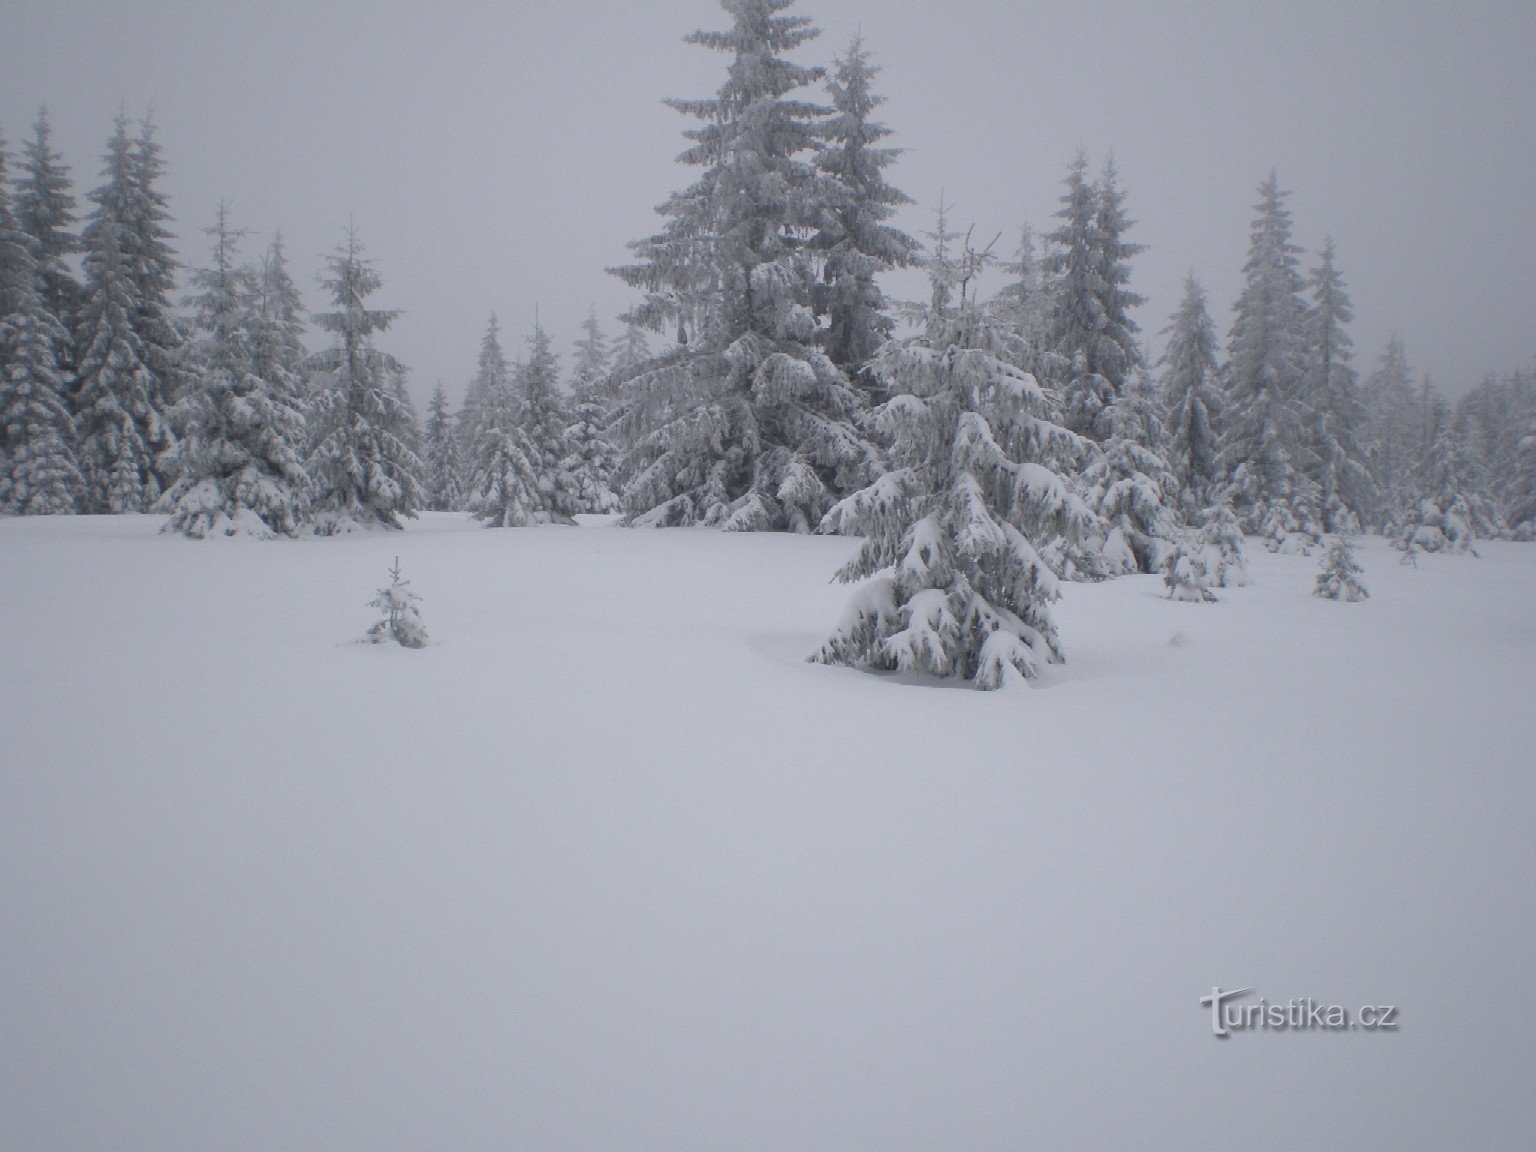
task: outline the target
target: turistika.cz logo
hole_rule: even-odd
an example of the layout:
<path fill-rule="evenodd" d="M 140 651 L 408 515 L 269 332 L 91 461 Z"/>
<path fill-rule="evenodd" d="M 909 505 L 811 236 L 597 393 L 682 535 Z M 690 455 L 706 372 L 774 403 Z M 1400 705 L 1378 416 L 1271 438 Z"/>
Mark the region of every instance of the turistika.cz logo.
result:
<path fill-rule="evenodd" d="M 1200 1000 L 1200 1005 L 1209 1007 L 1213 1033 L 1219 1038 L 1228 1038 L 1233 1031 L 1354 1031 L 1393 1031 L 1397 1029 L 1397 1007 L 1388 1005 L 1366 1005 L 1353 1012 L 1345 1006 L 1334 1004 L 1320 1004 L 1308 998 L 1294 998 L 1288 1001 L 1271 1003 L 1266 999 L 1241 1004 L 1232 1002 L 1253 992 L 1252 987 L 1226 991 L 1218 986 Z"/>

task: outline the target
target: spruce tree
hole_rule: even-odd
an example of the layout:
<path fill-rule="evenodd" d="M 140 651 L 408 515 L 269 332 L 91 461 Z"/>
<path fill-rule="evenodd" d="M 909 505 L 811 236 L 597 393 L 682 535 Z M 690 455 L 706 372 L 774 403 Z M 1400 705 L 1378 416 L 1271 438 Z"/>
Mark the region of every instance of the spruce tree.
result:
<path fill-rule="evenodd" d="M 322 280 L 336 308 L 315 318 L 334 338 L 334 345 L 310 358 L 309 367 L 318 377 L 312 420 L 317 433 L 308 464 L 315 487 L 314 531 L 322 536 L 375 527 L 402 528 L 401 519 L 414 516 L 422 498 L 420 478 L 424 468 L 414 449 L 415 419 L 403 386 L 404 369 L 392 356 L 373 347 L 373 335 L 388 328 L 397 312 L 367 309 L 365 302 L 382 284 L 366 257 L 355 230 L 349 228 L 346 239 L 328 259 L 328 273 Z"/>
<path fill-rule="evenodd" d="M 74 399 L 79 438 L 78 458 L 86 485 L 85 511 L 113 513 L 145 511 L 158 500 L 164 488 L 155 458 L 173 443 L 166 400 L 172 352 L 165 266 L 156 262 L 159 249 L 158 224 L 143 192 L 144 163 L 121 112 L 108 145 L 102 184 L 88 195 L 95 207 L 81 237 L 84 247 L 85 299 L 77 319 L 78 380 Z"/>
<path fill-rule="evenodd" d="M 1344 535 L 1337 535 L 1323 558 L 1315 582 L 1313 595 L 1335 601 L 1356 602 L 1369 598 L 1369 593 L 1361 579 L 1363 570 L 1356 561 L 1349 541 Z"/>
<path fill-rule="evenodd" d="M 890 335 L 895 326 L 876 278 L 879 273 L 912 265 L 920 248 L 914 239 L 888 223 L 898 208 L 913 201 L 907 195 L 890 185 L 883 172 L 901 152 L 880 143 L 892 134 L 886 126 L 870 118 L 885 99 L 871 92 L 871 82 L 880 70 L 870 62 L 860 37 L 855 36 L 844 55 L 836 60 L 827 87 L 833 110 L 823 129 L 824 148 L 816 157 L 817 168 L 832 181 L 833 193 L 829 219 L 816 243 L 823 262 L 822 283 L 816 295 L 817 311 L 828 318 L 824 347 L 834 364 L 853 378 Z"/>
<path fill-rule="evenodd" d="M 1080 484 L 1100 521 L 1093 531 L 1102 574 L 1155 573 L 1163 568 L 1165 554 L 1178 540 L 1177 515 L 1178 483 L 1160 448 L 1167 438 L 1153 387 L 1144 369 L 1139 367 L 1097 419 L 1104 437 L 1101 449 L 1082 473 Z"/>
<path fill-rule="evenodd" d="M 1514 476 L 1510 491 L 1508 521 L 1517 538 L 1525 540 L 1536 539 L 1536 419 L 1527 424 L 1525 433 L 1518 443 Z"/>
<path fill-rule="evenodd" d="M 426 476 L 424 487 L 424 507 L 433 511 L 460 511 L 464 506 L 458 436 L 456 432 L 443 385 L 439 382 L 434 389 L 428 408 L 428 417 L 425 430 Z"/>
<path fill-rule="evenodd" d="M 46 109 L 41 109 L 34 125 L 32 139 L 25 144 L 20 173 L 16 183 L 15 212 L 20 228 L 33 239 L 43 308 L 69 331 L 83 303 L 83 289 L 69 262 L 82 248 L 80 239 L 74 232 L 76 202 L 72 193 L 68 169 L 52 146 L 52 131 Z M 60 347 L 61 366 L 68 370 L 75 364 L 71 342 Z"/>
<path fill-rule="evenodd" d="M 853 426 L 861 397 L 823 351 L 811 305 L 814 277 L 811 244 L 836 190 L 810 161 L 825 112 L 796 95 L 821 75 L 784 57 L 819 33 L 802 17 L 781 15 L 791 0 L 723 0 L 733 26 L 725 32 L 696 32 L 688 40 L 731 56 L 727 79 L 713 99 L 671 102 L 676 109 L 701 121 L 681 159 L 704 170 L 697 181 L 658 208 L 668 220 L 662 232 L 632 246 L 639 260 L 615 272 L 646 295 L 631 317 L 654 328 L 676 324 L 680 344 L 630 381 L 616 415 L 630 447 L 625 463 L 627 523 L 648 526 L 707 524 L 738 530 L 811 530 L 838 495 L 865 481 L 877 463 L 876 453 Z"/>
<path fill-rule="evenodd" d="M 1004 317 L 1032 349 L 1038 351 L 1045 344 L 1051 312 L 1050 297 L 1044 273 L 1044 267 L 1032 227 L 1026 222 L 1021 227 L 1013 261 L 1002 266 L 1010 279 L 998 295 L 998 305 Z"/>
<path fill-rule="evenodd" d="M 72 451 L 74 429 L 64 396 L 65 380 L 61 364 L 69 344 L 68 333 L 47 305 L 37 256 L 42 246 L 23 229 L 14 212 L 7 182 L 8 152 L 0 138 L 0 514 L 53 514 L 74 512 L 82 483 Z"/>
<path fill-rule="evenodd" d="M 1220 427 L 1222 400 L 1216 330 L 1207 310 L 1205 294 L 1192 272 L 1187 276 L 1181 305 L 1164 334 L 1169 338 L 1159 364 L 1163 365 L 1162 390 L 1169 417 L 1169 462 L 1178 483 L 1183 507 L 1187 513 L 1206 506 L 1212 498 L 1219 477 Z"/>
<path fill-rule="evenodd" d="M 1308 548 L 1319 532 L 1319 493 L 1311 475 L 1317 471 L 1317 458 L 1307 445 L 1307 414 L 1304 399 L 1306 308 L 1298 265 L 1300 249 L 1291 241 L 1291 219 L 1276 174 L 1272 173 L 1261 187 L 1244 270 L 1245 282 L 1229 337 L 1227 434 L 1222 467 L 1234 505 L 1247 530 L 1266 537 L 1274 549 Z"/>
<path fill-rule="evenodd" d="M 1104 358 L 1099 335 L 1103 322 L 1103 284 L 1097 232 L 1098 198 L 1087 174 L 1087 156 L 1080 152 L 1071 164 L 1057 217 L 1062 224 L 1047 236 L 1050 247 L 1046 263 L 1051 305 L 1047 344 L 1063 364 L 1060 384 L 1066 425 L 1079 435 L 1094 438 L 1100 412 L 1112 401 L 1114 389 L 1100 362 Z"/>
<path fill-rule="evenodd" d="M 257 278 L 258 299 L 257 312 L 260 323 L 258 332 L 259 356 L 270 364 L 262 374 L 278 370 L 291 379 L 291 391 L 307 400 L 308 389 L 304 369 L 308 356 L 305 343 L 307 313 L 300 294 L 289 274 L 282 236 L 279 231 L 273 238 L 262 258 Z"/>
<path fill-rule="evenodd" d="M 1389 341 L 1376 369 L 1366 381 L 1364 397 L 1367 421 L 1367 455 L 1378 499 L 1374 517 L 1375 525 L 1383 528 L 1404 516 L 1413 502 L 1412 472 L 1417 459 L 1411 442 L 1414 402 L 1412 379 L 1403 341 L 1394 334 Z"/>
<path fill-rule="evenodd" d="M 215 225 L 207 231 L 214 239 L 212 265 L 193 274 L 197 338 L 188 350 L 193 369 L 172 415 L 183 434 L 169 452 L 167 464 L 176 477 L 162 504 L 171 513 L 166 528 L 198 540 L 213 535 L 249 535 L 260 539 L 294 535 L 302 522 L 310 489 L 304 465 L 306 431 L 301 397 L 296 392 L 297 378 L 262 346 L 263 324 L 259 284 L 253 271 L 236 263 L 239 233 L 228 226 L 227 206 L 220 204 Z"/>
<path fill-rule="evenodd" d="M 1497 503 L 1488 492 L 1487 479 L 1465 448 L 1465 427 L 1451 418 L 1443 403 L 1432 391 L 1428 415 L 1428 441 L 1412 478 L 1416 498 L 1398 524 L 1398 538 L 1407 538 L 1423 552 L 1476 553 L 1475 541 L 1507 534 Z"/>
<path fill-rule="evenodd" d="M 559 391 L 557 360 L 546 332 L 537 321 L 527 338 L 528 359 L 517 371 L 522 427 L 527 444 L 532 472 L 527 517 L 530 523 L 574 524 L 573 514 L 583 510 L 578 481 L 568 470 L 572 446 L 567 434 L 570 419 Z"/>
<path fill-rule="evenodd" d="M 576 355 L 573 361 L 571 383 L 573 393 L 579 398 L 590 398 L 605 382 L 611 370 L 612 354 L 608 340 L 602 329 L 594 306 L 581 325 L 582 336 L 575 342 Z"/>
<path fill-rule="evenodd" d="M 614 489 L 614 479 L 619 467 L 618 453 L 609 438 L 606 428 L 606 414 L 602 405 L 592 400 L 577 400 L 572 409 L 570 426 L 567 431 L 568 452 L 566 470 L 573 480 L 576 491 L 576 503 L 580 511 L 591 513 L 610 513 L 620 510 L 620 501 Z"/>
<path fill-rule="evenodd" d="M 1027 353 L 1018 335 L 977 304 L 967 288 L 985 260 L 968 247 L 940 266 L 930 262 L 930 274 L 960 288 L 957 301 L 948 313 L 926 317 L 923 334 L 884 346 L 871 367 L 890 395 L 875 416 L 891 442 L 891 470 L 831 509 L 828 527 L 865 536 L 860 552 L 837 575 L 846 582 L 872 578 L 854 593 L 838 629 L 812 660 L 864 668 L 922 673 L 971 681 L 977 688 L 995 689 L 1015 674 L 1028 679 L 1063 656 L 1050 605 L 1058 597 L 1057 579 L 1035 543 L 1053 535 L 1075 536 L 1088 515 L 1058 471 L 1088 444 L 1052 420 L 1053 402 L 1032 376 L 1017 366 Z"/>
<path fill-rule="evenodd" d="M 468 390 L 460 422 L 468 429 L 469 455 L 468 506 L 473 515 L 490 527 L 514 527 L 533 523 L 537 484 L 532 447 L 523 429 L 521 403 L 513 385 L 511 368 L 500 343 L 498 319 L 492 315 L 481 344 L 477 373 Z"/>
<path fill-rule="evenodd" d="M 1310 280 L 1312 304 L 1308 318 L 1308 369 L 1304 394 L 1311 419 L 1311 450 L 1317 462 L 1313 478 L 1317 484 L 1323 529 L 1332 532 L 1358 532 L 1376 503 L 1375 488 L 1360 441 L 1366 415 L 1351 362 L 1353 343 L 1345 329 L 1354 316 L 1343 278 L 1337 267 L 1334 242 L 1329 237 Z"/>

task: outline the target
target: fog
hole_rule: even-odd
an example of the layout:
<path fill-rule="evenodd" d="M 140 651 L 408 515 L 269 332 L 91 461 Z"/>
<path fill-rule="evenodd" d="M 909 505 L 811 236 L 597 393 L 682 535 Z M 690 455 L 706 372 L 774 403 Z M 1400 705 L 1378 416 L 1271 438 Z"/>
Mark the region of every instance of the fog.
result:
<path fill-rule="evenodd" d="M 1529 366 L 1536 351 L 1536 131 L 1536 9 L 1528 4 L 997 4 L 989 0 L 805 2 L 796 6 L 826 33 L 799 54 L 804 63 L 828 63 L 859 29 L 883 72 L 878 81 L 902 156 L 891 179 L 917 201 L 899 221 L 914 234 L 929 228 L 941 193 L 956 205 L 954 220 L 1010 251 L 1020 222 L 1049 228 L 1067 165 L 1081 147 L 1096 167 L 1113 151 L 1145 254 L 1134 263 L 1134 286 L 1149 299 L 1138 319 L 1155 346 L 1189 269 L 1204 281 L 1223 331 L 1235 298 L 1257 183 L 1278 168 L 1308 260 L 1331 232 L 1355 301 L 1357 362 L 1368 369 L 1394 330 L 1406 337 L 1411 363 L 1454 395 L 1490 372 Z M 281 227 L 300 283 L 319 307 L 314 275 L 353 219 L 386 284 L 376 300 L 404 313 L 385 343 L 410 367 L 418 400 L 439 378 L 459 396 L 492 310 L 513 334 L 525 331 L 537 309 L 563 353 L 591 305 L 612 333 L 634 294 L 604 269 L 626 259 L 626 244 L 657 229 L 654 206 L 693 177 L 675 162 L 686 123 L 662 98 L 710 95 L 723 79 L 725 58 L 682 41 L 689 30 L 724 26 L 711 0 L 403 4 L 4 0 L 0 7 L 0 127 L 15 151 L 45 102 L 80 195 L 98 182 L 100 155 L 119 106 L 136 119 L 151 107 L 165 151 L 180 257 L 193 267 L 207 259 L 206 228 L 224 196 L 252 254 Z M 910 276 L 891 285 L 899 295 L 918 290 Z"/>

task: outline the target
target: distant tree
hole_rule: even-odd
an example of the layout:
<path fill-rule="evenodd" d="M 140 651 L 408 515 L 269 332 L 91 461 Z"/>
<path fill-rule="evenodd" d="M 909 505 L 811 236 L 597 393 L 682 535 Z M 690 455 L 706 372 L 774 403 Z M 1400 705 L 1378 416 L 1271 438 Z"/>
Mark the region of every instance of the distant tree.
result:
<path fill-rule="evenodd" d="M 1351 360 L 1353 343 L 1346 330 L 1354 315 L 1342 275 L 1337 268 L 1334 242 L 1329 237 L 1310 280 L 1312 303 L 1308 316 L 1308 360 L 1304 396 L 1311 420 L 1310 447 L 1317 464 L 1313 479 L 1318 487 L 1322 527 L 1331 532 L 1359 532 L 1377 501 L 1366 453 L 1360 442 L 1367 422 Z"/>
<path fill-rule="evenodd" d="M 1464 448 L 1465 429 L 1452 420 L 1447 409 L 1431 391 L 1429 442 L 1412 477 L 1416 499 L 1399 521 L 1396 535 L 1410 538 L 1419 551 L 1474 553 L 1477 539 L 1503 536 L 1506 531 L 1496 503 L 1487 491 L 1486 479 Z"/>
<path fill-rule="evenodd" d="M 1192 272 L 1186 279 L 1182 304 L 1165 332 L 1169 338 L 1160 362 L 1164 369 L 1162 387 L 1170 425 L 1169 461 L 1179 486 L 1183 506 L 1187 512 L 1208 505 L 1219 477 L 1220 431 L 1222 400 L 1215 327 L 1207 311 L 1205 294 Z"/>
<path fill-rule="evenodd" d="M 572 409 L 567 436 L 569 451 L 565 469 L 575 483 L 576 504 L 580 511 L 591 513 L 611 513 L 619 510 L 621 505 L 612 483 L 619 466 L 618 452 L 610 441 L 606 429 L 606 415 L 602 405 L 592 400 L 578 400 Z"/>
<path fill-rule="evenodd" d="M 296 395 L 307 398 L 307 385 L 304 375 L 304 366 L 308 358 L 305 342 L 307 313 L 300 294 L 287 269 L 287 261 L 281 232 L 274 236 L 262 258 L 256 279 L 257 297 L 256 301 L 258 358 L 266 364 L 261 375 L 269 378 L 274 371 L 285 376 L 284 386 Z"/>
<path fill-rule="evenodd" d="M 229 226 L 226 204 L 220 204 L 215 225 L 208 230 L 214 241 L 212 265 L 193 274 L 198 339 L 187 347 L 192 368 L 172 416 L 183 435 L 169 451 L 168 467 L 177 477 L 161 503 L 171 516 L 165 528 L 193 538 L 247 534 L 261 539 L 295 535 L 305 514 L 310 484 L 304 465 L 306 431 L 301 397 L 295 393 L 296 378 L 263 354 L 259 289 L 253 270 L 236 264 L 238 233 Z"/>
<path fill-rule="evenodd" d="M 1110 432 L 1100 421 L 1100 413 L 1113 402 L 1141 361 L 1136 325 L 1128 313 L 1143 299 L 1129 290 L 1129 259 L 1144 248 L 1124 239 L 1131 224 L 1125 213 L 1125 196 L 1112 161 L 1107 162 L 1097 183 L 1087 180 L 1087 157 L 1080 153 L 1069 170 L 1061 208 L 1056 215 L 1062 225 L 1047 237 L 1052 246 L 1046 264 L 1050 287 L 1051 316 L 1047 342 L 1066 368 L 1062 386 L 1068 427 L 1100 443 Z"/>
<path fill-rule="evenodd" d="M 1511 487 L 1509 521 L 1517 536 L 1527 540 L 1536 538 L 1536 420 L 1532 420 L 1518 443 L 1514 481 Z"/>
<path fill-rule="evenodd" d="M 1363 398 L 1366 412 L 1365 448 L 1378 498 L 1372 520 L 1379 528 L 1399 519 L 1412 501 L 1411 474 L 1416 458 L 1410 440 L 1414 402 L 1412 379 L 1403 341 L 1394 334 L 1390 340 L 1375 369 L 1365 382 Z"/>
<path fill-rule="evenodd" d="M 425 507 L 434 511 L 458 511 L 464 507 L 458 437 L 449 410 L 445 391 L 440 381 L 434 389 L 428 409 L 426 428 L 426 460 Z"/>
<path fill-rule="evenodd" d="M 103 185 L 90 194 L 96 206 L 83 233 L 85 298 L 77 319 L 78 378 L 74 398 L 79 441 L 78 458 L 85 484 L 83 511 L 110 513 L 139 512 L 150 508 L 163 492 L 154 457 L 173 442 L 165 401 L 166 383 L 155 376 L 155 369 L 168 370 L 168 348 L 152 346 L 144 318 L 169 315 L 158 300 L 144 298 L 146 283 L 163 292 L 160 276 L 145 273 L 142 229 L 146 216 L 140 193 L 141 165 L 124 116 L 119 115 L 108 148 Z"/>
<path fill-rule="evenodd" d="M 572 447 L 567 431 L 571 422 L 558 388 L 558 363 L 547 334 L 537 320 L 528 337 L 528 359 L 516 374 L 520 395 L 521 422 L 526 442 L 531 473 L 526 514 L 530 523 L 574 524 L 573 515 L 583 509 L 578 480 L 568 470 Z"/>
<path fill-rule="evenodd" d="M 836 60 L 827 84 L 833 111 L 823 130 L 825 146 L 816 156 L 817 167 L 832 181 L 833 197 L 817 246 L 823 262 L 822 284 L 816 294 L 817 311 L 828 318 L 824 347 L 833 364 L 853 378 L 895 329 L 888 305 L 876 279 L 879 273 L 913 264 L 920 248 L 915 240 L 888 222 L 899 207 L 913 201 L 887 181 L 883 171 L 900 155 L 900 149 L 881 145 L 891 130 L 871 118 L 884 99 L 871 91 L 871 82 L 880 70 L 871 63 L 859 36 L 854 37 L 844 55 Z"/>
<path fill-rule="evenodd" d="M 1101 569 L 1106 575 L 1162 571 L 1166 552 L 1177 544 L 1179 533 L 1176 513 L 1179 485 L 1160 448 L 1168 439 L 1154 391 L 1144 369 L 1138 367 L 1134 376 L 1123 385 L 1111 403 L 1100 412 L 1099 423 L 1103 440 L 1100 453 L 1091 460 L 1081 477 L 1090 507 L 1097 512 L 1103 536 L 1098 548 Z"/>
<path fill-rule="evenodd" d="M 1320 532 L 1318 485 L 1310 478 L 1318 469 L 1317 456 L 1308 448 L 1307 415 L 1303 397 L 1307 312 L 1298 265 L 1300 249 L 1291 241 L 1291 217 L 1275 173 L 1262 184 L 1244 270 L 1245 279 L 1229 338 L 1227 430 L 1222 465 L 1234 504 L 1247 529 L 1265 537 L 1275 549 L 1307 548 Z"/>
<path fill-rule="evenodd" d="M 334 301 L 335 310 L 316 316 L 319 325 L 334 336 L 334 346 L 311 357 L 310 368 L 318 377 L 313 416 L 317 434 L 309 465 L 315 485 L 315 532 L 323 536 L 376 527 L 400 528 L 402 518 L 413 517 L 422 500 L 420 477 L 425 469 L 414 448 L 415 419 L 403 386 L 404 369 L 394 357 L 373 347 L 373 334 L 385 330 L 398 314 L 393 311 L 367 309 L 365 302 L 382 284 L 366 257 L 355 229 L 349 228 L 346 238 L 329 259 L 323 283 Z"/>
<path fill-rule="evenodd" d="M 1002 266 L 1010 280 L 998 294 L 1002 315 L 1015 329 L 1036 355 L 1044 348 L 1051 313 L 1050 296 L 1046 282 L 1043 263 L 1032 227 L 1027 223 L 1021 226 L 1014 260 Z"/>
<path fill-rule="evenodd" d="M 581 326 L 582 336 L 575 342 L 576 354 L 572 371 L 572 390 L 578 398 L 590 398 L 606 381 L 611 371 L 613 354 L 608 340 L 603 331 L 594 306 Z"/>
<path fill-rule="evenodd" d="M 41 109 L 34 125 L 32 139 L 25 144 L 20 175 L 16 181 L 15 210 L 18 225 L 35 243 L 33 255 L 37 265 L 43 308 L 70 331 L 84 302 L 84 291 L 69 262 L 82 248 L 80 238 L 74 233 L 76 202 L 71 190 L 69 171 L 52 147 L 52 131 L 46 109 Z M 60 366 L 67 374 L 75 363 L 71 341 L 59 348 Z"/>
<path fill-rule="evenodd" d="M 1017 361 L 1028 352 L 1019 337 L 977 304 L 967 287 L 986 260 L 968 246 L 939 265 L 930 256 L 929 275 L 960 287 L 948 312 L 926 316 L 922 334 L 883 346 L 872 367 L 890 395 L 875 417 L 891 442 L 891 470 L 830 510 L 828 527 L 865 536 L 861 551 L 838 574 L 845 583 L 873 577 L 852 596 L 839 628 L 812 659 L 870 669 L 916 672 L 971 681 L 979 688 L 996 688 L 1015 675 L 1029 679 L 1063 657 L 1050 605 L 1058 596 L 1056 577 L 1033 541 L 1058 534 L 1075 535 L 1088 515 L 1057 470 L 1088 445 L 1051 419 L 1052 401 Z"/>
<path fill-rule="evenodd" d="M 8 152 L 0 139 L 0 514 L 53 514 L 74 512 L 82 483 L 73 454 L 74 427 L 64 398 L 65 380 L 61 365 L 69 343 L 68 334 L 46 302 L 43 279 L 36 256 L 41 247 L 20 225 L 13 208 L 7 184 Z"/>
<path fill-rule="evenodd" d="M 461 421 L 468 423 L 470 438 L 468 499 L 470 511 L 488 527 L 515 527 L 535 522 L 537 479 L 533 448 L 524 430 L 521 399 L 513 385 L 512 370 L 500 342 L 498 320 L 492 315 L 481 344 L 476 375 L 470 385 Z"/>

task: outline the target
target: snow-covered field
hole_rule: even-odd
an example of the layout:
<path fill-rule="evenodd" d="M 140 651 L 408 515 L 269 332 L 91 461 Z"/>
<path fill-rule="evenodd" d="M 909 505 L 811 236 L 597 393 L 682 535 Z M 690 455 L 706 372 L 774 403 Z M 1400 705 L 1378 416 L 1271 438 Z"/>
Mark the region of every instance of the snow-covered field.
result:
<path fill-rule="evenodd" d="M 803 662 L 835 622 L 847 592 L 827 579 L 854 546 L 849 540 L 610 528 L 483 530 L 456 516 L 426 516 L 403 533 L 327 541 L 194 543 L 157 535 L 157 518 L 0 521 L 0 1148 L 9 1150 L 970 1149 L 1513 1149 L 1536 1139 L 1536 1066 L 1526 1018 L 1536 965 L 1536 546 L 1488 544 L 1481 560 L 1428 556 L 1412 571 L 1375 539 L 1360 549 L 1373 599 L 1351 606 L 1309 596 L 1316 559 L 1249 554 L 1256 583 L 1211 606 L 1166 603 L 1153 577 L 1068 588 L 1058 615 L 1070 662 L 1038 686 L 991 693 L 913 685 Z M 1217 1039 L 1199 998 L 1217 984 L 1280 1001 L 1399 1006 L 1396 1032 L 1261 1031 Z M 398 554 L 434 640 L 424 651 L 355 644 L 373 618 L 366 604 Z"/>

